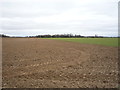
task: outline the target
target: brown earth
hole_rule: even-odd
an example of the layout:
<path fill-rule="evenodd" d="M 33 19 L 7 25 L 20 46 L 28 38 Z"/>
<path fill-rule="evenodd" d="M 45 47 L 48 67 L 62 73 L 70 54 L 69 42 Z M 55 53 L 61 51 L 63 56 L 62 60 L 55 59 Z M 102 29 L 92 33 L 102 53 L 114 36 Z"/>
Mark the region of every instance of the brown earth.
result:
<path fill-rule="evenodd" d="M 88 88 L 97 88 L 95 87 L 101 88 L 105 87 L 106 88 L 116 88 L 118 85 L 118 48 L 116 47 L 111 47 L 96 45 L 92 45 L 84 44 L 69 42 L 62 41 L 52 40 L 33 38 L 3 38 L 3 44 L 2 42 L 3 47 L 2 56 L 2 74 L 3 76 L 2 81 L 3 79 L 2 86 L 4 88 Z"/>

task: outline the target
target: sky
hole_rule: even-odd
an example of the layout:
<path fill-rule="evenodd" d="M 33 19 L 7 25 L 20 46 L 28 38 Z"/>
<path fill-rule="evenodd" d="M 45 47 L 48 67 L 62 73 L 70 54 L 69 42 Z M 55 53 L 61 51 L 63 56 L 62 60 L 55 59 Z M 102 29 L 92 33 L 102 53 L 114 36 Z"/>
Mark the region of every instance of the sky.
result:
<path fill-rule="evenodd" d="M 118 1 L 120 0 L 0 0 L 0 33 L 13 36 L 20 36 L 37 35 L 52 34 L 50 35 L 57 34 L 65 34 L 69 33 L 74 34 L 78 34 L 86 36 L 98 35 L 99 36 L 118 36 Z"/>

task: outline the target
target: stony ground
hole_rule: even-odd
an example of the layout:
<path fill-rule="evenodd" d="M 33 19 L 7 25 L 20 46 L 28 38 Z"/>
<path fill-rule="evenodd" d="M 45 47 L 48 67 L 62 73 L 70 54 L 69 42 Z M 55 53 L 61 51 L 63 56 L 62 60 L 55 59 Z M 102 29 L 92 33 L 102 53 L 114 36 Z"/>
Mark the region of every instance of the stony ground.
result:
<path fill-rule="evenodd" d="M 55 88 L 87 88 L 85 87 L 92 88 L 97 88 L 95 87 L 101 88 L 105 87 L 106 88 L 112 88 L 117 87 L 118 83 L 118 48 L 116 47 L 111 47 L 96 45 L 90 45 L 77 43 L 60 41 L 54 40 L 41 39 L 33 38 L 3 38 L 3 44 L 2 42 L 3 47 L 2 56 L 3 69 L 2 67 L 3 73 L 2 71 L 3 78 L 3 82 L 2 84 L 3 88 Z"/>

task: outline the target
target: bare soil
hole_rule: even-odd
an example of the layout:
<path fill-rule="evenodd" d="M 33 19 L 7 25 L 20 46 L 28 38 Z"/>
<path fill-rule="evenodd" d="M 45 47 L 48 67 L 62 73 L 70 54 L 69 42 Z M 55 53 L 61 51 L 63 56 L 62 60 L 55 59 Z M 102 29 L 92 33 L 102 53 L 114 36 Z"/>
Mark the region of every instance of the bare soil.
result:
<path fill-rule="evenodd" d="M 118 87 L 118 48 L 116 47 L 111 47 L 96 45 L 83 44 L 70 42 L 61 41 L 55 40 L 51 40 L 35 38 L 3 38 L 2 45 L 2 50 L 3 48 L 2 55 L 2 78 L 2 87 L 5 88 L 97 88 L 114 88 Z"/>

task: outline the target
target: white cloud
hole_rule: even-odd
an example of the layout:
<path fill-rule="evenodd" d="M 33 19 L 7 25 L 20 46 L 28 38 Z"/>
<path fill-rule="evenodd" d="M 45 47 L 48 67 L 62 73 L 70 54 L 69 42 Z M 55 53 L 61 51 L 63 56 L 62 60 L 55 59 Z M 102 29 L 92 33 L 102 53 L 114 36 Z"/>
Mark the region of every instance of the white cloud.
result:
<path fill-rule="evenodd" d="M 101 35 L 107 35 L 114 36 L 118 34 L 117 29 L 118 9 L 118 0 L 1 0 L 0 3 L 2 4 L 0 7 L 1 9 L 2 7 L 0 20 L 2 21 L 1 24 L 1 28 L 3 33 L 13 35 L 34 35 L 39 33 L 42 34 L 56 34 L 69 33 L 87 35 L 92 35 L 96 34 Z"/>

